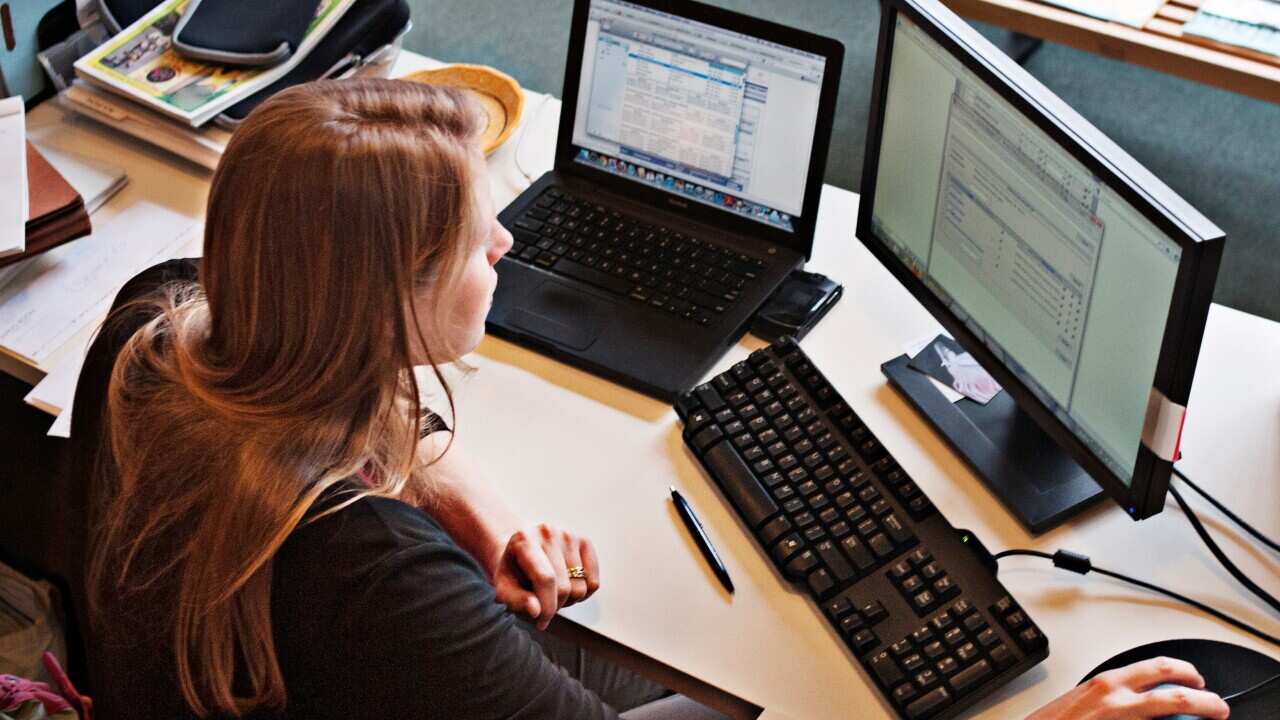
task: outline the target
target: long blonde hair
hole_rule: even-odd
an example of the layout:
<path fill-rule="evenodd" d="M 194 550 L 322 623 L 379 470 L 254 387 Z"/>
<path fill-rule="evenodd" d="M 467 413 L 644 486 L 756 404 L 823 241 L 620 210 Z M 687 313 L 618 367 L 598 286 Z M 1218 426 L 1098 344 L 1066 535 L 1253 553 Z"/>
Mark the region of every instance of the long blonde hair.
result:
<path fill-rule="evenodd" d="M 272 637 L 270 606 L 272 558 L 321 493 L 357 473 L 368 482 L 350 501 L 372 494 L 416 500 L 426 492 L 424 473 L 414 454 L 420 425 L 418 385 L 410 369 L 415 358 L 453 357 L 452 350 L 417 332 L 419 311 L 432 313 L 435 328 L 443 328 L 448 307 L 419 308 L 414 295 L 447 298 L 476 232 L 473 187 L 479 117 L 461 93 L 391 80 L 319 81 L 284 91 L 255 110 L 235 133 L 212 181 L 198 286 L 169 286 L 147 302 L 156 315 L 127 341 L 114 366 L 107 396 L 102 478 L 108 495 L 93 523 L 95 541 L 87 578 L 91 610 L 101 622 L 106 600 L 128 606 L 131 598 L 166 599 L 178 685 L 195 714 L 240 714 L 257 707 L 282 707 L 287 697 Z"/>

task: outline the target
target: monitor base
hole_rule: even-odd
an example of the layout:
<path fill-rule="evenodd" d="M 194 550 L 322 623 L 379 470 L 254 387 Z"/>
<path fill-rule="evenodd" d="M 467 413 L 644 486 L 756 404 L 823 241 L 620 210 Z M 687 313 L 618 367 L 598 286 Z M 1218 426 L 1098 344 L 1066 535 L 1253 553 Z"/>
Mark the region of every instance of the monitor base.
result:
<path fill-rule="evenodd" d="M 1007 392 L 1001 392 L 985 406 L 964 398 L 953 404 L 935 387 L 928 376 L 910 367 L 906 354 L 882 364 L 881 368 L 891 384 L 969 464 L 976 474 L 1028 531 L 1038 534 L 1057 526 L 1103 496 L 1102 488 L 1027 415 L 1020 410 Z"/>

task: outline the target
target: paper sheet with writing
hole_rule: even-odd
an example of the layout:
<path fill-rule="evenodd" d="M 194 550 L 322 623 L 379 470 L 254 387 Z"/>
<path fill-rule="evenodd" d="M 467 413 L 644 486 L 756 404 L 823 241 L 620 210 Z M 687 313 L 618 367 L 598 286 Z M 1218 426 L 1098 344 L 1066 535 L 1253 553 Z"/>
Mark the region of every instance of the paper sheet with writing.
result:
<path fill-rule="evenodd" d="M 1085 15 L 1140 28 L 1153 17 L 1160 7 L 1164 4 L 1164 0 L 1040 0 L 1048 4 L 1063 7 Z"/>
<path fill-rule="evenodd" d="M 5 311 L 0 317 L 0 350 L 28 363 L 43 365 L 71 338 L 91 323 L 97 323 L 104 316 L 120 287 L 137 272 L 172 255 L 199 225 L 196 221 L 155 204 L 140 202 L 126 209 L 86 237 L 23 261 L 23 269 L 0 289 L 0 305 Z"/>

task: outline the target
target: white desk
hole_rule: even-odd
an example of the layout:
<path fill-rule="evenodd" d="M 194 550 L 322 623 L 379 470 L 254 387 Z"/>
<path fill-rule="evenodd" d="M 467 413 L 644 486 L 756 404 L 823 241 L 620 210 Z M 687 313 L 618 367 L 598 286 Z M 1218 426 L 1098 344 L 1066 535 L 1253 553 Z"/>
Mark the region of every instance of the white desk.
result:
<path fill-rule="evenodd" d="M 766 716 L 795 718 L 879 717 L 888 713 L 859 667 L 805 597 L 787 588 L 684 448 L 671 407 L 495 338 L 487 338 L 469 361 L 479 370 L 457 386 L 459 443 L 470 448 L 473 463 L 531 519 L 544 519 L 577 529 L 596 540 L 602 558 L 604 587 L 593 601 L 567 611 L 569 617 L 596 632 L 766 709 Z M 804 343 L 805 349 L 955 526 L 972 528 L 993 551 L 1011 547 L 1068 548 L 1090 554 L 1099 565 L 1182 590 L 1274 633 L 1278 622 L 1241 592 L 1199 543 L 1175 505 L 1156 518 L 1135 524 L 1109 503 L 1041 538 L 1031 539 L 885 382 L 878 364 L 901 352 L 903 344 L 938 329 L 931 317 L 852 236 L 858 196 L 825 186 L 812 267 L 845 283 L 846 296 Z M 1211 313 L 1184 437 L 1185 471 L 1266 533 L 1280 536 L 1280 375 L 1280 325 L 1215 305 Z M 1031 559 L 1011 559 L 1000 577 L 1049 636 L 1050 658 L 981 705 L 974 717 L 1016 719 L 1073 686 L 1094 665 L 1128 647 L 1174 637 L 1212 637 L 1276 652 L 1214 620 L 1097 576 L 1078 577 Z M 200 218 L 209 174 L 88 123 L 63 124 L 60 110 L 47 104 L 33 112 L 34 121 L 80 148 L 93 148 L 127 168 L 134 182 L 111 205 L 120 206 L 145 196 Z M 739 589 L 731 598 L 721 589 L 681 525 L 667 496 L 666 486 L 675 485 L 695 505 Z M 550 167 L 559 102 L 529 103 L 531 138 L 520 147 L 520 164 L 535 177 Z M 1276 560 L 1237 543 L 1232 531 L 1216 533 L 1242 566 L 1272 592 L 1280 592 Z M 490 159 L 496 203 L 503 205 L 524 185 L 511 160 L 519 136 Z M 760 344 L 749 337 L 729 352 L 714 372 L 724 369 Z M 424 62 L 407 54 L 401 68 Z M 1210 528 L 1223 529 L 1212 514 Z"/>

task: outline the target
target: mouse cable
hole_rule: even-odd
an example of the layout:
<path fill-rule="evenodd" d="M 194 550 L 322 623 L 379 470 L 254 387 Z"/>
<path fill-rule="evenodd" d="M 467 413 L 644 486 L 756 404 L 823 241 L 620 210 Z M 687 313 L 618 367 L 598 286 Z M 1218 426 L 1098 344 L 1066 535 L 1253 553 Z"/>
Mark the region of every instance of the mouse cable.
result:
<path fill-rule="evenodd" d="M 520 152 L 530 127 L 538 116 L 543 107 L 552 97 L 549 93 L 545 93 L 543 98 L 529 115 L 525 126 L 522 130 L 513 152 L 513 160 L 516 168 L 530 185 L 534 182 L 534 179 L 529 173 L 525 171 L 520 161 Z"/>
<path fill-rule="evenodd" d="M 1273 551 L 1280 552 L 1280 544 L 1265 535 L 1239 517 L 1195 483 L 1176 466 L 1171 471 L 1176 475 L 1189 487 L 1197 493 L 1238 526 L 1254 537 Z"/>
<path fill-rule="evenodd" d="M 1229 704 L 1236 703 L 1257 692 L 1263 691 L 1272 685 L 1280 682 L 1280 674 L 1277 674 L 1246 689 L 1229 695 L 1222 696 L 1222 700 Z"/>
<path fill-rule="evenodd" d="M 1161 587 L 1142 580 L 1094 566 L 1088 556 L 1061 549 L 1051 555 L 1042 551 L 1025 549 L 1012 549 L 996 553 L 993 557 L 997 562 L 1003 558 L 1013 556 L 1023 556 L 1036 557 L 1051 560 L 1055 566 L 1083 575 L 1092 571 L 1166 596 L 1191 606 L 1271 644 L 1280 646 L 1280 639 L 1205 604 L 1176 592 Z"/>
<path fill-rule="evenodd" d="M 1258 585 L 1238 568 L 1226 555 L 1205 529 L 1198 516 L 1185 501 L 1175 486 L 1170 485 L 1168 489 L 1170 494 L 1174 497 L 1197 534 L 1222 566 L 1238 581 L 1253 594 L 1271 606 L 1273 610 L 1280 612 L 1280 601 Z"/>

